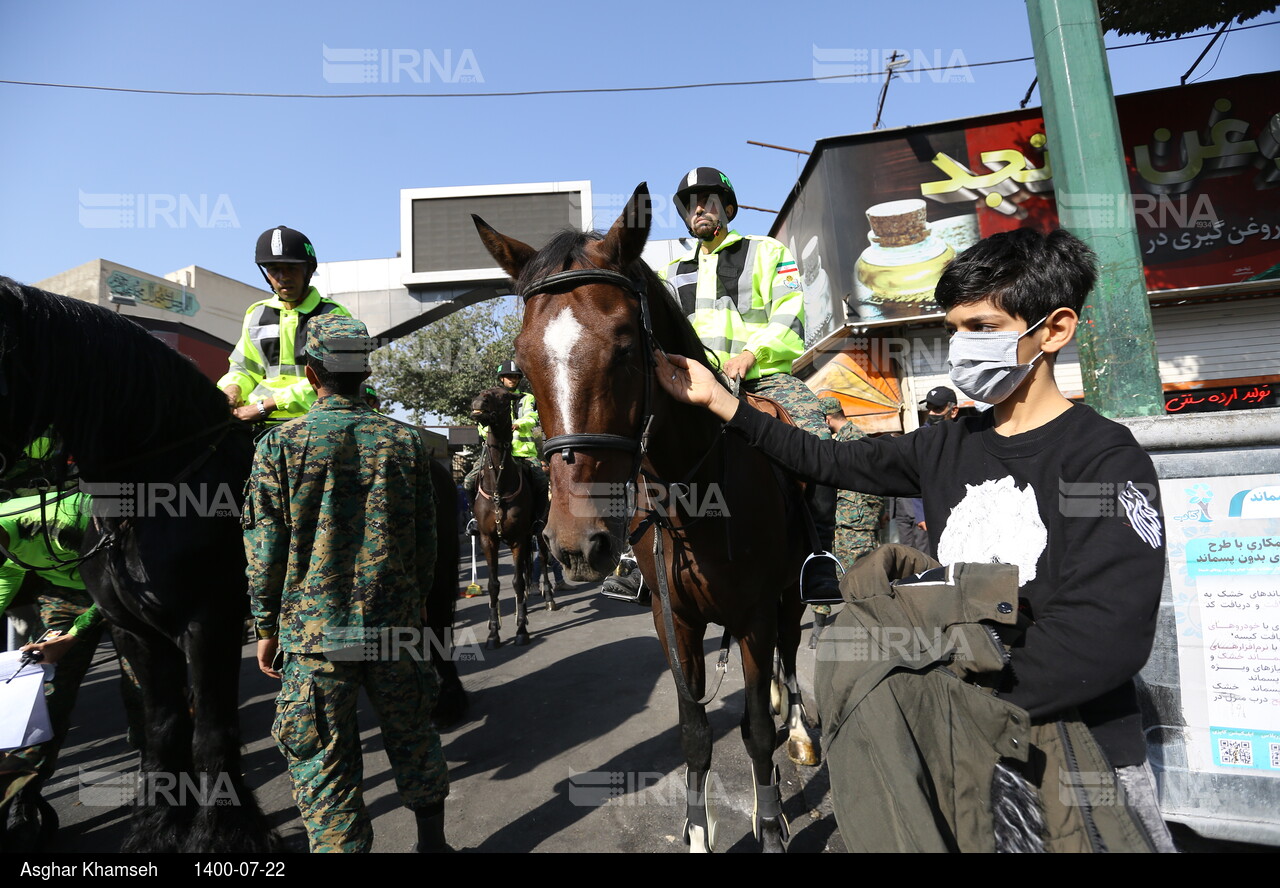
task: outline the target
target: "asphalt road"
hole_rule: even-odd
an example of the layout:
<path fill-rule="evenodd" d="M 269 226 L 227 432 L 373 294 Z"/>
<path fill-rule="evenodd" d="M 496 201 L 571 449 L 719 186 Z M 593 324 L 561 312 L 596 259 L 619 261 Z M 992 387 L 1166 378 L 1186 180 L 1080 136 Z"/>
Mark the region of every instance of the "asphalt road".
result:
<path fill-rule="evenodd" d="M 503 647 L 485 652 L 488 597 L 460 600 L 456 627 L 460 672 L 472 706 L 465 721 L 442 734 L 452 784 L 446 811 L 446 837 L 455 848 L 486 852 L 685 852 L 681 831 L 684 815 L 683 760 L 678 737 L 676 692 L 647 609 L 603 598 L 595 583 L 557 594 L 561 609 L 547 613 L 538 597 L 530 615 L 531 645 L 513 646 L 514 604 L 509 564 L 503 564 Z M 81 773 L 123 772 L 137 767 L 137 756 L 125 742 L 125 720 L 118 692 L 118 672 L 110 647 L 103 645 L 84 684 L 60 765 L 45 795 L 61 816 L 57 851 L 115 852 L 126 834 L 129 809 L 107 805 L 82 786 Z M 303 851 L 307 845 L 282 759 L 269 735 L 277 683 L 257 671 L 253 646 L 245 645 L 241 661 L 242 717 L 247 782 L 291 849 Z M 707 711 L 715 739 L 711 789 L 720 801 L 717 851 L 754 852 L 758 848 L 751 834 L 752 784 L 750 765 L 737 731 L 743 708 L 742 669 L 735 650 L 727 676 Z M 782 771 L 784 812 L 793 827 L 792 851 L 844 850 L 831 811 L 826 768 L 795 767 L 780 748 L 774 756 Z M 413 815 L 401 806 L 372 712 L 365 701 L 359 714 L 364 748 L 366 801 L 375 822 L 375 852 L 408 851 L 415 839 Z M 801 681 L 807 693 L 812 677 L 813 653 L 801 647 Z M 712 628 L 707 641 L 708 663 L 713 663 L 719 636 Z M 459 587 L 470 580 L 469 567 L 464 562 Z"/>

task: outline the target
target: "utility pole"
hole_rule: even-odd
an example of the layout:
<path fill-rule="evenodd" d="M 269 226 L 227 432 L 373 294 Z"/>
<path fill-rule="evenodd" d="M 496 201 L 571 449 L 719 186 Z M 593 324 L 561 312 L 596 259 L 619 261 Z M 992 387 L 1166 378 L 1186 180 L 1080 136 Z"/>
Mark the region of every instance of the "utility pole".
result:
<path fill-rule="evenodd" d="M 883 108 L 886 100 L 889 84 L 895 75 L 895 69 L 906 65 L 910 59 L 905 55 L 901 55 L 895 49 L 886 64 L 886 77 L 879 97 L 876 118 L 873 124 L 873 129 L 880 129 Z"/>
<path fill-rule="evenodd" d="M 1086 401 L 1107 417 L 1161 415 L 1163 411 L 1154 337 L 1139 244 L 1132 216 L 1130 191 L 1096 0 L 1026 0 L 1048 141 L 1053 161 L 1053 178 L 1060 223 L 1096 251 L 1100 265 L 1098 282 L 1085 305 L 1077 338 Z"/>

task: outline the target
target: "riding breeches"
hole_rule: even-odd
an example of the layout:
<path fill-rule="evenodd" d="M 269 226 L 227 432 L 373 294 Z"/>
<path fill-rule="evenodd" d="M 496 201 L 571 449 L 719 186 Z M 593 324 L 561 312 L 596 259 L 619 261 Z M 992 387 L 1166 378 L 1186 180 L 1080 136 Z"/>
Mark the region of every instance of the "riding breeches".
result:
<path fill-rule="evenodd" d="M 447 768 L 438 734 L 430 719 L 438 691 L 437 677 L 428 662 L 406 657 L 398 660 L 336 662 L 319 655 L 287 653 L 272 733 L 287 762 L 295 799 L 307 832 L 311 852 L 369 852 L 373 843 L 372 823 L 362 797 L 363 761 L 356 715 L 358 691 L 363 686 L 376 713 L 391 768 L 404 805 L 414 811 L 442 802 L 448 793 Z"/>

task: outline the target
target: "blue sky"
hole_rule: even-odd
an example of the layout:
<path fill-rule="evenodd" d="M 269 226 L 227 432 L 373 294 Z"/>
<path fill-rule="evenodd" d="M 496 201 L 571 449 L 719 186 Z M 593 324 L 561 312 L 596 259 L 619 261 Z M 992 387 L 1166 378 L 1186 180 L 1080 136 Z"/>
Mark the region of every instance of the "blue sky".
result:
<path fill-rule="evenodd" d="M 391 256 L 399 247 L 398 190 L 407 187 L 591 179 L 598 206 L 613 206 L 641 180 L 665 196 L 692 165 L 716 165 L 732 176 L 743 204 L 778 208 L 805 158 L 745 144 L 748 139 L 806 149 L 818 138 L 871 129 L 880 77 L 855 83 L 802 83 L 584 96 L 467 97 L 474 92 L 633 86 L 810 77 L 833 50 L 848 63 L 880 68 L 889 49 L 908 50 L 916 64 L 967 64 L 1032 55 L 1024 4 L 1015 0 L 955 4 L 917 0 L 716 5 L 651 0 L 642 4 L 459 2 L 272 3 L 47 2 L 0 5 L 0 79 L 159 89 L 289 93 L 440 92 L 447 98 L 306 99 L 158 96 L 0 84 L 6 136 L 0 143 L 0 273 L 29 283 L 99 257 L 160 274 L 192 263 L 257 284 L 251 253 L 258 232 L 281 223 L 307 232 L 323 260 Z M 891 127 L 1015 109 L 1035 74 L 1032 62 L 962 69 L 956 82 L 921 73 L 893 82 L 883 119 Z M 1109 53 L 1116 93 L 1173 86 L 1206 44 L 1208 37 Z M 1212 80 L 1273 69 L 1280 54 L 1280 25 L 1229 34 L 1193 76 Z M 144 195 L 144 210 L 129 227 L 105 228 L 86 223 L 105 195 Z M 353 67 L 332 51 L 326 77 L 324 48 L 373 50 L 375 83 L 338 83 Z M 772 217 L 744 211 L 735 227 L 766 232 Z M 683 235 L 666 215 L 654 236 Z M 380 64 L 382 57 L 402 62 L 398 82 Z M 1111 34 L 1108 45 L 1140 41 Z M 597 225 L 611 222 L 613 209 L 602 210 Z M 1251 22 L 1280 21 L 1275 12 Z"/>

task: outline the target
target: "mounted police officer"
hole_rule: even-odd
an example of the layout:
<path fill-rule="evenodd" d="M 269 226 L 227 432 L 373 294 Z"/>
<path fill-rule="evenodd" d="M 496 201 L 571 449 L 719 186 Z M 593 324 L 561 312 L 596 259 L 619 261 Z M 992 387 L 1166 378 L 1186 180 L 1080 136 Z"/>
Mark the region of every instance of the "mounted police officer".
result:
<path fill-rule="evenodd" d="M 792 363 L 804 350 L 804 299 L 795 259 L 781 242 L 767 236 L 743 235 L 728 227 L 738 210 L 737 195 L 728 177 L 716 168 L 698 167 L 683 176 L 672 199 L 699 246 L 672 262 L 665 273 L 682 308 L 709 353 L 715 354 L 724 375 L 748 392 L 767 396 L 783 405 L 797 425 L 825 440 L 831 436 L 814 392 L 791 374 Z M 830 551 L 833 544 L 835 489 L 810 484 L 805 495 L 821 548 Z M 812 560 L 805 572 L 806 597 L 812 600 L 840 600 L 834 562 L 829 557 Z"/>
<path fill-rule="evenodd" d="M 281 422 L 304 415 L 315 401 L 315 393 L 305 377 L 305 345 L 307 324 L 312 318 L 331 313 L 351 317 L 349 309 L 322 295 L 309 283 L 318 265 L 313 245 L 304 233 L 279 225 L 262 233 L 256 242 L 255 261 L 274 295 L 251 305 L 246 314 L 241 337 L 229 358 L 229 370 L 218 382 L 238 418 L 247 422 Z"/>
<path fill-rule="evenodd" d="M 537 511 L 540 522 L 547 506 L 549 485 L 547 475 L 542 466 L 533 432 L 539 421 L 534 396 L 519 389 L 524 377 L 523 373 L 513 361 L 507 360 L 499 366 L 497 375 L 501 386 L 514 395 L 511 404 L 512 456 L 526 468 L 534 482 L 537 501 L 540 505 Z M 488 428 L 482 424 L 477 426 L 482 447 L 474 465 L 464 480 L 464 488 L 474 504 L 476 498 L 478 479 L 488 457 L 488 449 L 485 443 L 488 435 Z"/>

